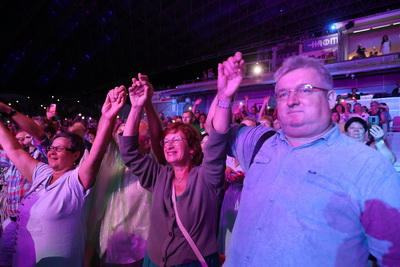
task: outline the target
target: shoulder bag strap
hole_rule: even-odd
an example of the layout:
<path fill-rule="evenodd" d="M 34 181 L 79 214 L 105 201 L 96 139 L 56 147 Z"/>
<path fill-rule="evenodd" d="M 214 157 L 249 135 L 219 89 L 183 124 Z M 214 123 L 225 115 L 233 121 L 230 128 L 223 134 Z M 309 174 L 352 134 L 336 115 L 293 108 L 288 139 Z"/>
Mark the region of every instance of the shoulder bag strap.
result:
<path fill-rule="evenodd" d="M 180 219 L 177 209 L 175 191 L 175 189 L 172 180 L 172 196 L 171 196 L 176 219 L 178 226 L 182 232 L 192 249 L 196 255 L 202 266 L 203 267 L 208 267 L 208 266 L 204 258 L 201 254 L 198 248 L 187 231 L 184 227 Z"/>
<path fill-rule="evenodd" d="M 250 168 L 253 163 L 255 157 L 261 148 L 264 142 L 275 134 L 277 132 L 271 130 L 266 132 L 259 138 L 253 151 L 253 153 L 250 161 L 249 168 Z"/>

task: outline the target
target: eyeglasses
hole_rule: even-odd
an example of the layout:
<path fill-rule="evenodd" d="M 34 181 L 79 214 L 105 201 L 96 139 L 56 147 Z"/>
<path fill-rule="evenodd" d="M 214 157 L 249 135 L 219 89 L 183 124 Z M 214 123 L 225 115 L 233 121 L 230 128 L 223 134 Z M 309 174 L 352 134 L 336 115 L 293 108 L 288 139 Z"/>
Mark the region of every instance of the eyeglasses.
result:
<path fill-rule="evenodd" d="M 164 147 L 170 145 L 168 144 L 172 144 L 174 146 L 178 144 L 180 144 L 184 141 L 182 140 L 187 140 L 183 138 L 178 136 L 179 137 L 174 137 L 170 140 L 166 139 L 160 142 L 161 146 Z"/>
<path fill-rule="evenodd" d="M 48 152 L 49 151 L 55 150 L 57 152 L 62 152 L 66 150 L 67 151 L 72 151 L 70 152 L 74 151 L 73 149 L 62 147 L 64 146 L 49 146 L 48 148 Z"/>
<path fill-rule="evenodd" d="M 276 99 L 279 100 L 285 100 L 289 98 L 290 94 L 290 92 L 294 92 L 298 97 L 302 97 L 311 95 L 313 92 L 321 90 L 328 91 L 330 90 L 328 89 L 322 88 L 314 86 L 313 86 L 310 84 L 300 84 L 292 90 L 282 89 L 277 91 L 276 95 Z"/>

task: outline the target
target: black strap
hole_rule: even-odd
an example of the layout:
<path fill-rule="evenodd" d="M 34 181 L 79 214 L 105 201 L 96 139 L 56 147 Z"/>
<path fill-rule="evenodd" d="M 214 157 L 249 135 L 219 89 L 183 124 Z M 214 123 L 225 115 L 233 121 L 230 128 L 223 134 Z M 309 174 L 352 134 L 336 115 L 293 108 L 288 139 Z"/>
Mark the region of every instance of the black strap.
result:
<path fill-rule="evenodd" d="M 271 130 L 266 132 L 259 138 L 253 151 L 253 153 L 250 161 L 249 168 L 253 163 L 255 157 L 261 148 L 264 142 L 275 134 L 277 132 Z"/>

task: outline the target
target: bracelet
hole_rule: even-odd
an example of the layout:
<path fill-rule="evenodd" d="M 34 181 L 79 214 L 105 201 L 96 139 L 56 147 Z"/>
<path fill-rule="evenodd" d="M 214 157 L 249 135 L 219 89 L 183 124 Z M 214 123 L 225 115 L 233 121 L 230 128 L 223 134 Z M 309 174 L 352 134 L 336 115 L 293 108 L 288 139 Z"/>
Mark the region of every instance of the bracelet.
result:
<path fill-rule="evenodd" d="M 232 102 L 226 102 L 219 100 L 217 100 L 217 103 L 218 107 L 226 109 L 232 108 L 233 104 Z"/>

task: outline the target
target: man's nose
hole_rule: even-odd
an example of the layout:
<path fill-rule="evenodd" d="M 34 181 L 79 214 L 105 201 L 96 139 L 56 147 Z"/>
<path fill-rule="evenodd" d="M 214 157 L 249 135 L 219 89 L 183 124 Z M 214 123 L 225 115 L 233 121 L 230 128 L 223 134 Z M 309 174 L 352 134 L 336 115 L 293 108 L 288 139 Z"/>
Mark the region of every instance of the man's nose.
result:
<path fill-rule="evenodd" d="M 287 105 L 289 106 L 298 105 L 299 103 L 299 98 L 296 91 L 289 91 L 288 93 L 289 95 L 287 101 Z"/>

